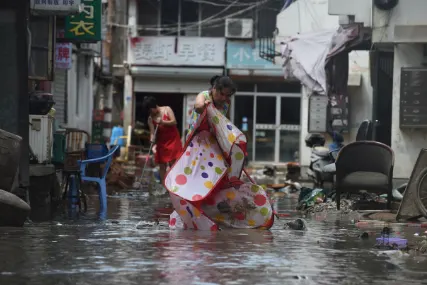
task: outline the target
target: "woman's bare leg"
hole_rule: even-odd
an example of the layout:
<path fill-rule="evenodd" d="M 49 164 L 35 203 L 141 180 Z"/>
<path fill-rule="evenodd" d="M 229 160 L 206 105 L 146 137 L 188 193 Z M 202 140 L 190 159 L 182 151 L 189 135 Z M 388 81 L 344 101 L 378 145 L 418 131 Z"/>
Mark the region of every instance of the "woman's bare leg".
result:
<path fill-rule="evenodd" d="M 159 164 L 159 173 L 162 184 L 163 182 L 164 181 L 166 172 L 167 164 Z"/>

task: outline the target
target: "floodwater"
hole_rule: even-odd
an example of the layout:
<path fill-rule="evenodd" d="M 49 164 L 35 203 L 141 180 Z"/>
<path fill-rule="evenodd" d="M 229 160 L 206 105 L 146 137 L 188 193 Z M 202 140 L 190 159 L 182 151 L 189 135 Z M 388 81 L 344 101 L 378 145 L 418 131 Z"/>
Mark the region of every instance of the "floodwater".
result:
<path fill-rule="evenodd" d="M 373 248 L 375 237 L 365 240 L 358 238 L 360 233 L 350 221 L 323 215 L 307 220 L 308 231 L 283 230 L 283 224 L 294 217 L 280 219 L 270 231 L 244 230 L 226 230 L 218 232 L 170 231 L 162 213 L 168 212 L 169 199 L 125 194 L 109 198 L 108 220 L 101 222 L 96 220 L 97 197 L 91 197 L 90 209 L 86 215 L 76 220 L 58 219 L 52 222 L 39 224 L 28 224 L 23 229 L 0 228 L 0 284 L 11 285 L 25 284 L 38 285 L 83 284 L 225 284 L 385 284 L 423 284 L 427 278 L 425 258 L 417 258 L 382 254 Z M 278 211 L 283 211 L 292 208 L 294 203 L 289 198 L 277 202 Z M 412 237 L 417 229 L 403 232 L 403 236 Z M 160 217 L 160 224 L 152 223 Z"/>

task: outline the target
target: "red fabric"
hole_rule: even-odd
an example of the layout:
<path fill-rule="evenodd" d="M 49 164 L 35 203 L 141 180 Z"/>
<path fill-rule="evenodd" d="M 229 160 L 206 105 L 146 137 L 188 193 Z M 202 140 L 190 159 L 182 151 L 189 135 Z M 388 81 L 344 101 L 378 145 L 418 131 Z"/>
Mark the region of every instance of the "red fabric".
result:
<path fill-rule="evenodd" d="M 178 129 L 175 125 L 171 126 L 159 125 L 157 132 L 156 141 L 156 149 L 157 151 L 155 155 L 155 162 L 158 164 L 163 164 L 168 163 L 174 161 L 179 158 L 182 151 L 182 145 Z M 162 120 L 169 121 L 170 119 L 167 114 L 163 114 Z M 153 121 L 155 127 L 157 123 Z"/>
<path fill-rule="evenodd" d="M 200 122 L 200 126 L 197 129 L 198 132 L 203 131 L 210 131 L 209 123 L 208 122 L 207 117 L 204 117 L 201 123 Z"/>

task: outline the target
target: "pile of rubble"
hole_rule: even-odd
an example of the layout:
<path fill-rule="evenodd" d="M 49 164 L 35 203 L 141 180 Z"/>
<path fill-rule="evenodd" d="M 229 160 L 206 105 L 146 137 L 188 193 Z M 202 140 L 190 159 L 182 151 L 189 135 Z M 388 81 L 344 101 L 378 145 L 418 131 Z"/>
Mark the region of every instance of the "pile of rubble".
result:
<path fill-rule="evenodd" d="M 305 209 L 304 212 L 306 214 L 312 214 L 322 212 L 331 212 L 336 211 L 337 207 L 336 202 L 332 200 L 328 198 L 326 202 L 319 203 Z M 353 211 L 353 206 L 355 202 L 354 200 L 344 199 L 343 198 L 340 202 L 340 212 L 346 214 L 347 214 Z"/>

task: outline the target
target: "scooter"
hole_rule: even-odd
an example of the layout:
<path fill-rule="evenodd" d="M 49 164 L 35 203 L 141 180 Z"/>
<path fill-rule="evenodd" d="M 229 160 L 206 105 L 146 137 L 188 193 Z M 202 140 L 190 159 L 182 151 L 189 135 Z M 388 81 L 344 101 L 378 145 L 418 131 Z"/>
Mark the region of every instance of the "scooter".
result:
<path fill-rule="evenodd" d="M 344 139 L 341 132 L 332 131 L 328 131 L 328 133 L 331 137 L 333 141 L 328 147 L 324 147 L 325 143 L 325 139 L 323 135 L 318 133 L 309 134 L 305 140 L 306 146 L 312 148 L 312 151 L 310 159 L 310 165 L 307 171 L 308 176 L 314 181 L 316 187 L 323 187 L 324 182 L 329 182 L 333 183 L 334 173 L 325 171 L 324 168 L 326 166 L 334 163 L 336 156 L 339 151 L 344 145 L 343 143 Z"/>

